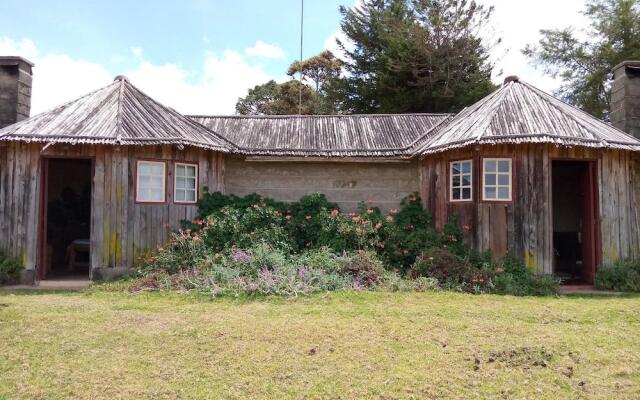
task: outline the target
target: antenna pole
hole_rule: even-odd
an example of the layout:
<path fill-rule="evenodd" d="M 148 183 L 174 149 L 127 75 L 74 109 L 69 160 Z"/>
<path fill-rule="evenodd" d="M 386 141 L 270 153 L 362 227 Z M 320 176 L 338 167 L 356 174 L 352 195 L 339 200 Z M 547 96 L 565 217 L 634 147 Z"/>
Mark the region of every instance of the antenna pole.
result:
<path fill-rule="evenodd" d="M 299 74 L 299 115 L 302 115 L 302 78 L 303 80 L 302 71 L 303 45 L 303 39 L 304 17 L 304 0 L 301 0 L 301 8 L 300 31 L 300 54 L 299 65 L 300 69 Z"/>

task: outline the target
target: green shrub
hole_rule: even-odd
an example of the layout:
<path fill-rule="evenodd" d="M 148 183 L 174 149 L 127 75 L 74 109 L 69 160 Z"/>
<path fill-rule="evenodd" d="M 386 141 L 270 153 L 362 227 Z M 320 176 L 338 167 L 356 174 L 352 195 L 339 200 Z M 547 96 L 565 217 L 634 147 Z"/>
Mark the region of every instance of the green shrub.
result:
<path fill-rule="evenodd" d="M 412 279 L 423 277 L 436 279 L 439 284 L 446 288 L 475 293 L 479 293 L 489 290 L 494 272 L 491 268 L 485 268 L 472 264 L 468 258 L 463 258 L 451 252 L 449 249 L 433 247 L 425 251 L 416 261 L 412 267 L 408 272 L 408 277 Z"/>
<path fill-rule="evenodd" d="M 602 290 L 608 290 L 630 292 L 640 292 L 640 261 L 628 259 L 620 262 L 614 265 L 602 267 L 596 272 L 595 279 L 595 287 Z"/>
<path fill-rule="evenodd" d="M 4 253 L 0 252 L 0 284 L 14 283 L 18 281 L 20 277 L 20 273 L 23 267 L 21 263 L 16 259 L 5 256 Z"/>
<path fill-rule="evenodd" d="M 533 273 L 520 261 L 510 255 L 506 255 L 501 261 L 501 265 L 494 279 L 492 293 L 507 294 L 519 296 L 533 295 L 534 296 L 543 296 L 557 294 L 559 285 L 558 280 L 552 276 L 548 275 L 538 275 Z"/>
<path fill-rule="evenodd" d="M 224 293 L 297 294 L 321 290 L 335 290 L 347 287 L 360 288 L 385 287 L 391 290 L 432 290 L 441 288 L 476 293 L 490 292 L 521 295 L 543 295 L 557 292 L 557 282 L 549 277 L 534 275 L 521 264 L 510 258 L 504 259 L 499 269 L 489 253 L 478 253 L 467 247 L 455 213 L 439 232 L 433 225 L 431 215 L 423 208 L 419 196 L 414 193 L 402 200 L 400 209 L 385 215 L 377 208 L 361 203 L 356 213 L 344 213 L 321 193 L 302 197 L 300 201 L 287 204 L 253 194 L 242 197 L 207 192 L 198 204 L 200 218 L 185 224 L 185 228 L 172 235 L 171 241 L 147 258 L 141 274 L 147 278 L 149 287 L 205 290 L 215 294 Z"/>

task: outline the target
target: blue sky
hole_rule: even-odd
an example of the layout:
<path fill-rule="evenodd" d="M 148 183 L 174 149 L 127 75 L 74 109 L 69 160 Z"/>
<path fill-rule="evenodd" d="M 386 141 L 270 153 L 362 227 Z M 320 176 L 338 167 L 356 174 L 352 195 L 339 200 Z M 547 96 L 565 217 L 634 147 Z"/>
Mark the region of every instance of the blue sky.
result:
<path fill-rule="evenodd" d="M 170 1 L 24 1 L 0 0 L 0 55 L 21 55 L 35 61 L 33 109 L 37 113 L 109 83 L 116 74 L 127 74 L 133 83 L 152 96 L 184 113 L 209 114 L 232 114 L 236 99 L 245 94 L 248 88 L 270 79 L 284 80 L 287 65 L 299 55 L 300 0 Z M 503 45 L 494 52 L 497 67 L 495 80 L 499 82 L 502 74 L 518 74 L 524 79 L 546 90 L 553 90 L 559 82 L 543 75 L 525 61 L 519 51 L 525 44 L 536 40 L 538 29 L 568 25 L 583 26 L 584 22 L 578 13 L 585 0 L 539 0 L 537 5 L 524 12 L 522 8 L 532 2 L 516 0 L 479 0 L 496 8 L 493 30 L 496 36 L 504 37 Z M 334 39 L 339 33 L 340 16 L 338 9 L 339 5 L 353 6 L 357 0 L 305 0 L 304 55 L 311 56 L 326 48 L 335 50 Z M 555 8 L 553 15 L 544 10 Z"/>

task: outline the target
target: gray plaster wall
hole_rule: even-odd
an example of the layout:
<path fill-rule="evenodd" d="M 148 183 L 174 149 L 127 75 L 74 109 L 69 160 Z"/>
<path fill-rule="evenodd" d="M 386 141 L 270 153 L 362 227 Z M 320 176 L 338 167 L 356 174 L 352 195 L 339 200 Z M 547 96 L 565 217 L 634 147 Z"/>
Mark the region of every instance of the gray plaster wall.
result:
<path fill-rule="evenodd" d="M 229 194 L 243 195 L 255 193 L 281 201 L 298 201 L 303 195 L 317 192 L 324 193 L 330 201 L 336 202 L 342 210 L 347 212 L 354 211 L 360 202 L 371 200 L 371 204 L 380 208 L 384 211 L 398 207 L 402 198 L 413 192 L 419 192 L 419 173 L 417 161 L 413 160 L 405 162 L 350 162 L 282 161 L 254 161 L 246 160 L 242 157 L 228 156 L 225 159 L 225 192 Z"/>

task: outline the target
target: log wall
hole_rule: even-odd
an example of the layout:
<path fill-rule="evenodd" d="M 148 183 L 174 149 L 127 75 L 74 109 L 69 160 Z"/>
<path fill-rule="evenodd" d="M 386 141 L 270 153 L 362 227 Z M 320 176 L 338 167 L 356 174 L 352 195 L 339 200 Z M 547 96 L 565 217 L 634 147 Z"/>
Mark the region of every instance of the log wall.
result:
<path fill-rule="evenodd" d="M 433 214 L 437 226 L 441 228 L 455 211 L 459 216 L 459 226 L 467 232 L 466 241 L 480 251 L 491 250 L 497 258 L 509 252 L 524 261 L 529 268 L 539 273 L 553 273 L 553 234 L 551 176 L 551 164 L 554 159 L 593 160 L 597 162 L 599 197 L 599 217 L 602 266 L 610 264 L 622 258 L 640 256 L 640 211 L 635 207 L 640 196 L 640 158 L 633 153 L 622 151 L 606 151 L 583 148 L 562 148 L 550 145 L 516 145 L 479 146 L 473 149 L 456 150 L 440 154 L 428 156 L 421 161 L 420 178 L 421 195 L 426 206 Z M 481 187 L 480 183 L 480 157 L 513 157 L 513 202 L 492 203 L 479 201 Z M 452 203 L 448 201 L 448 162 L 461 159 L 474 159 L 474 201 L 466 203 Z"/>
<path fill-rule="evenodd" d="M 113 270 L 130 268 L 145 251 L 153 248 L 166 241 L 170 230 L 179 226 L 180 220 L 196 218 L 197 210 L 196 205 L 173 204 L 173 160 L 193 162 L 199 164 L 199 194 L 207 187 L 212 191 L 223 190 L 224 159 L 219 153 L 192 148 L 182 150 L 169 146 L 147 146 L 143 147 L 125 146 L 53 145 L 44 150 L 42 144 L 10 143 L 0 146 L 0 249 L 10 255 L 21 259 L 26 269 L 31 271 L 35 270 L 38 260 L 38 242 L 42 164 L 42 157 L 90 158 L 94 160 L 91 223 L 91 268 L 93 277 L 109 276 Z M 136 204 L 135 199 L 135 165 L 137 159 L 167 160 L 167 202 L 163 204 Z"/>

